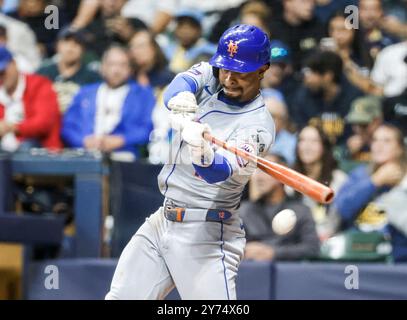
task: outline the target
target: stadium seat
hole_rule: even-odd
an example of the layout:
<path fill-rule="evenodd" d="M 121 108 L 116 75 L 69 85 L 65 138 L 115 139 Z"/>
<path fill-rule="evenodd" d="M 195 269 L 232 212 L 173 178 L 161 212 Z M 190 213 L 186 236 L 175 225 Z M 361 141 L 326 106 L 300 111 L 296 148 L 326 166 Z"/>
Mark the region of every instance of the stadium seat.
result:
<path fill-rule="evenodd" d="M 319 258 L 320 260 L 345 261 L 353 261 L 380 262 L 387 261 L 390 259 L 391 245 L 389 241 L 382 233 L 377 231 L 367 232 L 363 232 L 355 230 L 350 230 L 339 234 L 329 239 L 322 243 Z"/>

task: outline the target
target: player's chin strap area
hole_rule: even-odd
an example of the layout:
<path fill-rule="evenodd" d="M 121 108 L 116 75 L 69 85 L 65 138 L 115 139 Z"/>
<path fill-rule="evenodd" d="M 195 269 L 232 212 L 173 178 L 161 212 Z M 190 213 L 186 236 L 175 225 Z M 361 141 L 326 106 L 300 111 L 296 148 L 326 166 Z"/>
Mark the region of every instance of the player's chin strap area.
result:
<path fill-rule="evenodd" d="M 163 210 L 165 218 L 168 220 L 176 222 L 199 221 L 207 221 L 218 222 L 225 221 L 231 218 L 232 213 L 226 210 L 218 209 L 202 209 L 188 208 L 176 207 L 166 202 L 164 205 Z"/>

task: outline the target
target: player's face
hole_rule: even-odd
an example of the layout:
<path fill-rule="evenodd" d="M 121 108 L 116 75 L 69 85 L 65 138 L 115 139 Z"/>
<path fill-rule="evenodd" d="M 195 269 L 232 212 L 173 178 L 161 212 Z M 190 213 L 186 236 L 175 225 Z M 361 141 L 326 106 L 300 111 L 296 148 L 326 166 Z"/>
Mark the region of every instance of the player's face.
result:
<path fill-rule="evenodd" d="M 268 67 L 266 65 L 253 72 L 244 73 L 240 73 L 222 69 L 219 70 L 219 80 L 224 89 L 225 95 L 229 98 L 237 101 L 242 102 L 250 101 L 258 95 L 260 87 L 260 81 Z"/>

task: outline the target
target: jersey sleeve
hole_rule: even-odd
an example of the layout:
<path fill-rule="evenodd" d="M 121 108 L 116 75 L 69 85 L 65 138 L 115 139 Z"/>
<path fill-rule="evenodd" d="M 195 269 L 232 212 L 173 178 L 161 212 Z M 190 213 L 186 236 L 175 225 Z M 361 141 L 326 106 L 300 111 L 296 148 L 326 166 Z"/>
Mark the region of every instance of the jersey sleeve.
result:
<path fill-rule="evenodd" d="M 193 66 L 188 70 L 184 72 L 178 74 L 171 82 L 166 89 L 164 93 L 164 105 L 168 108 L 168 103 L 170 99 L 179 93 L 183 91 L 189 91 L 197 95 L 201 92 L 203 88 L 207 85 L 213 76 L 212 72 L 212 68 L 207 62 L 202 62 Z"/>
<path fill-rule="evenodd" d="M 273 126 L 272 131 L 262 127 L 248 127 L 237 130 L 227 141 L 228 145 L 242 149 L 254 155 L 262 157 L 266 155 L 271 146 L 274 142 L 275 134 Z M 248 180 L 257 168 L 256 164 L 248 161 L 222 148 L 218 148 L 216 152 L 226 158 L 230 165 L 232 170 L 231 178 L 239 180 Z"/>
<path fill-rule="evenodd" d="M 177 77 L 181 77 L 185 79 L 185 80 L 189 82 L 191 81 L 193 82 L 196 89 L 195 92 L 198 93 L 206 86 L 204 85 L 208 85 L 213 77 L 212 67 L 206 62 L 200 62 L 200 63 L 193 65 L 191 68 L 184 72 L 180 73 Z"/>

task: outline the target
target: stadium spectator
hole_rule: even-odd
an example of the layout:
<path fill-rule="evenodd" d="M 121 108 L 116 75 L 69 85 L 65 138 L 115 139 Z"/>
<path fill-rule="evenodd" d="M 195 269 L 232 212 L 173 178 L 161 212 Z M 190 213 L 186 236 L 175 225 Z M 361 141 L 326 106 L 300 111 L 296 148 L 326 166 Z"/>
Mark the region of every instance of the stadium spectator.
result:
<path fill-rule="evenodd" d="M 65 112 L 67 108 L 71 103 L 73 98 L 82 85 L 99 81 L 100 77 L 99 74 L 89 69 L 83 62 L 84 49 L 84 40 L 83 33 L 70 27 L 65 27 L 58 35 L 58 40 L 56 46 L 57 56 L 52 59 L 52 62 L 43 65 L 37 72 L 37 73 L 47 77 L 53 82 L 54 88 L 58 95 L 59 104 L 61 113 Z"/>
<path fill-rule="evenodd" d="M 272 116 L 275 124 L 275 128 L 276 134 L 275 141 L 270 150 L 271 153 L 275 154 L 279 154 L 283 156 L 286 160 L 289 165 L 293 164 L 295 160 L 295 149 L 297 141 L 295 134 L 288 131 L 289 123 L 288 112 L 287 107 L 282 96 L 279 92 L 274 89 L 263 89 L 262 93 L 265 103 L 265 104 Z"/>
<path fill-rule="evenodd" d="M 390 234 L 393 249 L 392 254 L 395 261 L 407 261 L 407 226 L 406 222 L 407 212 L 407 168 L 406 151 L 401 131 L 395 126 L 388 124 L 383 124 L 374 132 L 371 147 L 371 162 L 367 165 L 363 165 L 355 169 L 350 173 L 348 181 L 341 188 L 334 201 L 334 205 L 341 218 L 343 228 L 355 227 L 362 231 L 368 232 L 375 230 Z"/>
<path fill-rule="evenodd" d="M 28 25 L 20 21 L 5 15 L 0 12 L 0 24 L 6 28 L 6 34 L 7 46 L 12 53 L 16 57 L 16 61 L 21 72 L 32 73 L 37 69 L 41 61 L 41 56 L 37 44 L 35 35 Z M 19 64 L 21 59 L 28 63 Z M 4 0 L 0 0 L 0 8 L 2 5 Z"/>
<path fill-rule="evenodd" d="M 284 185 L 279 181 L 258 169 L 250 181 L 250 200 L 242 202 L 239 212 L 245 227 L 247 242 L 245 250 L 245 258 L 259 261 L 270 260 L 298 260 L 313 257 L 319 254 L 319 242 L 312 216 L 309 209 L 299 201 L 288 198 L 284 190 Z M 284 160 L 279 156 L 270 154 L 266 158 L 270 160 L 284 165 Z"/>
<path fill-rule="evenodd" d="M 330 19 L 328 25 L 328 34 L 330 38 L 323 38 L 320 45 L 322 50 L 332 50 L 340 55 L 343 61 L 344 67 L 344 71 L 349 81 L 355 86 L 368 95 L 375 92 L 371 82 L 368 78 L 370 70 L 373 65 L 373 61 L 369 54 L 368 50 L 366 49 L 363 37 L 359 29 L 347 28 L 346 23 L 347 15 L 342 12 L 336 12 Z"/>
<path fill-rule="evenodd" d="M 175 74 L 170 71 L 168 67 L 168 61 L 154 37 L 148 30 L 139 30 L 134 34 L 129 43 L 130 54 L 133 65 L 135 69 L 135 77 L 138 83 L 145 85 L 149 85 L 156 89 L 162 89 L 174 78 Z"/>
<path fill-rule="evenodd" d="M 0 45 L 0 125 L 1 149 L 11 152 L 27 149 L 31 147 L 44 147 L 50 149 L 58 149 L 62 147 L 60 139 L 60 117 L 56 93 L 52 88 L 52 83 L 47 79 L 38 75 L 24 75 L 19 71 L 11 53 L 6 47 Z"/>
<path fill-rule="evenodd" d="M 100 0 L 100 8 L 96 16 L 90 24 L 85 28 L 86 46 L 87 50 L 95 55 L 95 59 L 100 58 L 105 50 L 114 43 L 125 45 L 132 37 L 136 30 L 146 28 L 146 25 L 141 20 L 134 18 L 126 18 L 121 15 L 121 11 L 127 0 Z"/>
<path fill-rule="evenodd" d="M 358 2 L 358 0 L 316 0 L 315 2 L 316 4 L 314 12 L 315 12 L 315 16 L 319 19 L 318 20 L 325 24 L 328 22 L 334 13 L 339 11 L 344 12 L 346 7 L 352 5 L 357 6 Z"/>
<path fill-rule="evenodd" d="M 315 1 L 313 0 L 282 0 L 283 10 L 282 17 L 278 16 L 272 19 L 271 28 L 271 37 L 285 42 L 291 49 L 293 58 L 292 59 L 295 70 L 300 70 L 303 61 L 309 54 L 311 52 L 317 48 L 320 40 L 324 35 L 324 28 L 314 15 Z"/>
<path fill-rule="evenodd" d="M 14 54 L 13 57 L 20 71 L 29 73 L 33 70 L 31 63 L 26 58 L 26 57 L 20 54 Z M 7 33 L 7 29 L 4 25 L 0 25 L 0 44 L 1 46 L 5 46 L 7 47 L 8 40 Z"/>
<path fill-rule="evenodd" d="M 151 114 L 155 101 L 151 88 L 142 86 L 130 80 L 132 70 L 130 64 L 130 60 L 127 49 L 115 46 L 107 50 L 103 56 L 101 70 L 104 82 L 83 86 L 74 98 L 72 103 L 65 114 L 63 121 L 62 137 L 69 148 L 85 148 L 91 150 L 100 150 L 104 152 L 121 151 L 131 152 L 134 156 L 139 157 L 139 147 L 147 144 L 152 125 L 151 120 Z"/>
<path fill-rule="evenodd" d="M 269 23 L 271 16 L 271 9 L 262 1 L 258 1 L 254 0 L 246 3 L 242 8 L 240 12 L 240 23 L 245 24 L 254 25 L 260 28 L 270 36 Z"/>
<path fill-rule="evenodd" d="M 234 25 L 239 23 L 239 16 L 242 11 L 244 7 L 252 3 L 259 2 L 266 4 L 268 13 L 266 14 L 275 14 L 272 7 L 277 1 L 271 0 L 265 0 L 261 1 L 257 0 L 248 0 L 246 1 L 240 1 L 236 5 L 219 12 L 219 16 L 218 18 L 212 27 L 209 35 L 208 33 L 208 38 L 211 43 L 216 43 L 226 29 Z M 266 23 L 269 25 L 269 22 Z"/>
<path fill-rule="evenodd" d="M 383 112 L 385 121 L 393 124 L 398 126 L 402 131 L 405 138 L 406 146 L 407 144 L 407 87 L 404 92 L 400 95 L 395 97 L 389 98 L 385 98 L 383 101 Z"/>
<path fill-rule="evenodd" d="M 359 9 L 360 27 L 363 34 L 364 40 L 367 46 L 369 53 L 373 60 L 376 59 L 377 54 L 384 48 L 390 45 L 397 43 L 400 40 L 396 37 L 387 33 L 382 26 L 385 16 L 381 0 L 359 0 Z"/>
<path fill-rule="evenodd" d="M 293 100 L 293 104 L 290 116 L 293 121 L 301 128 L 309 123 L 320 126 L 333 144 L 345 142 L 350 133 L 350 127 L 345 125 L 344 118 L 349 111 L 351 102 L 357 97 L 362 94 L 359 90 L 352 86 L 343 74 L 343 64 L 341 58 L 335 53 L 331 51 L 316 52 L 310 56 L 305 65 L 303 85 L 298 90 Z"/>
<path fill-rule="evenodd" d="M 382 24 L 382 28 L 389 33 L 396 36 L 401 39 L 407 40 L 407 0 L 387 0 L 383 2 L 384 10 L 386 14 L 381 20 Z"/>
<path fill-rule="evenodd" d="M 202 28 L 201 23 L 203 18 L 203 14 L 195 10 L 189 9 L 179 11 L 175 16 L 176 24 L 174 35 L 174 40 L 167 39 L 166 43 L 161 43 L 161 46 L 169 62 L 169 67 L 172 72 L 176 73 L 183 72 L 199 61 L 205 60 L 216 52 L 216 46 L 210 43 L 202 37 Z"/>
<path fill-rule="evenodd" d="M 75 14 L 70 21 L 73 28 L 79 29 L 86 28 L 96 16 L 100 7 L 100 0 L 78 0 L 76 4 L 78 6 L 74 10 Z M 68 4 L 69 3 L 73 2 L 68 0 Z"/>
<path fill-rule="evenodd" d="M 211 16 L 235 6 L 241 4 L 245 0 L 227 0 L 223 1 L 213 0 L 207 0 L 203 1 L 199 0 L 167 0 L 163 1 L 157 0 L 149 0 L 147 7 L 145 0 L 129 0 L 123 8 L 122 11 L 122 15 L 126 17 L 133 17 L 141 19 L 149 28 L 153 34 L 163 33 L 172 20 L 177 10 L 182 10 L 188 8 L 192 8 L 197 11 L 202 12 L 212 20 Z M 228 26 L 222 29 L 223 31 L 227 29 Z M 208 31 L 210 27 L 208 26 Z"/>
<path fill-rule="evenodd" d="M 360 67 L 371 68 L 373 64 L 373 62 L 368 53 L 364 47 L 364 42 L 358 29 L 347 28 L 346 21 L 349 16 L 341 11 L 334 14 L 329 20 L 328 25 L 328 35 L 332 38 L 336 51 L 344 61 L 350 61 Z"/>
<path fill-rule="evenodd" d="M 320 182 L 331 187 L 335 192 L 339 190 L 347 178 L 346 174 L 337 168 L 337 163 L 333 156 L 332 146 L 327 137 L 320 128 L 312 126 L 307 126 L 300 131 L 298 137 L 298 141 L 296 149 L 296 161 L 294 165 L 295 170 Z M 321 240 L 325 240 L 331 236 L 337 231 L 338 225 L 338 220 L 336 215 L 331 209 L 330 205 L 323 205 L 316 202 L 310 198 L 296 193 L 296 196 L 300 197 L 304 203 L 310 208 L 316 225 L 318 235 Z"/>
<path fill-rule="evenodd" d="M 294 74 L 292 63 L 290 50 L 286 44 L 278 40 L 272 40 L 270 45 L 271 49 L 270 56 L 270 68 L 265 73 L 261 84 L 263 88 L 272 88 L 280 91 L 283 95 L 289 109 L 290 111 L 292 108 L 292 101 L 300 82 L 298 74 Z"/>
<path fill-rule="evenodd" d="M 373 96 L 365 96 L 355 99 L 352 103 L 350 112 L 346 117 L 346 122 L 351 125 L 352 129 L 351 135 L 346 142 L 346 146 L 338 146 L 336 152 L 340 167 L 344 170 L 348 172 L 354 167 L 363 163 L 370 161 L 370 146 L 373 133 L 383 121 L 381 100 L 377 97 Z"/>
<path fill-rule="evenodd" d="M 157 34 L 165 31 L 170 22 L 172 21 L 173 15 L 179 5 L 178 0 L 168 0 L 164 1 L 156 0 L 149 0 L 147 7 L 144 0 L 128 0 L 122 10 L 122 15 L 129 18 L 137 18 L 144 22 L 149 28 L 153 34 Z"/>
<path fill-rule="evenodd" d="M 407 41 L 406 41 L 385 47 L 378 55 L 371 73 L 371 77 L 374 82 L 380 89 L 380 90 L 385 97 L 394 97 L 402 94 L 407 87 Z"/>
<path fill-rule="evenodd" d="M 45 9 L 48 1 L 44 0 L 20 0 L 19 5 L 16 12 L 10 13 L 9 15 L 14 18 L 19 20 L 22 22 L 27 24 L 35 34 L 40 51 L 42 57 L 51 57 L 54 53 L 54 43 L 57 37 L 58 29 L 56 28 L 49 28 L 46 24 L 47 14 L 45 13 Z M 58 21 L 58 28 L 59 24 L 63 21 Z"/>

